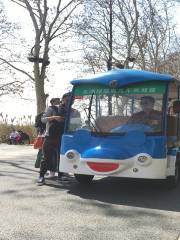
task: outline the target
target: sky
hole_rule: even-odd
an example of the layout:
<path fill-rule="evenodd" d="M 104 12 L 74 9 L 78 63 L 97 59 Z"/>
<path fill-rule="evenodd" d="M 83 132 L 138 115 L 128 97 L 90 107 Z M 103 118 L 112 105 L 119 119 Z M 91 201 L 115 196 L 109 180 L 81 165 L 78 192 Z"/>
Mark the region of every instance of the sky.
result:
<path fill-rule="evenodd" d="M 30 86 L 24 90 L 22 97 L 18 96 L 7 96 L 0 99 L 0 113 L 2 112 L 5 114 L 7 114 L 9 119 L 14 118 L 12 117 L 20 118 L 25 115 L 32 115 L 32 119 L 34 119 L 36 114 L 36 109 L 35 90 Z M 52 59 L 50 55 L 51 64 L 51 68 L 50 75 L 51 81 L 45 85 L 45 93 L 49 94 L 49 101 L 53 97 L 61 97 L 68 90 L 66 89 L 71 89 L 70 81 L 78 76 L 75 71 L 69 69 L 63 70 L 60 69 L 59 59 L 57 57 Z M 31 25 L 30 19 L 26 12 L 20 7 L 15 4 L 10 2 L 10 0 L 1 0 L 6 8 L 6 13 L 8 17 L 12 22 L 16 22 L 20 24 L 22 28 L 20 32 L 24 37 L 28 39 L 32 38 Z M 19 78 L 23 78 L 22 74 L 18 73 Z M 25 25 L 24 23 L 29 20 Z M 24 18 L 26 21 L 23 21 Z M 23 100 L 28 99 L 30 100 Z"/>
<path fill-rule="evenodd" d="M 11 96 L 4 97 L 0 99 L 0 113 L 2 112 L 8 115 L 9 119 L 14 117 L 19 118 L 25 115 L 32 115 L 33 120 L 36 114 L 36 109 L 35 90 L 31 87 L 27 87 L 24 92 L 23 99 L 17 96 L 9 97 Z M 51 84 L 47 83 L 45 90 L 46 93 L 49 93 L 49 101 L 53 97 L 61 97 L 70 85 L 69 81 L 77 77 L 77 73 L 73 69 L 60 70 L 60 66 L 57 58 L 51 58 L 51 72 L 50 76 L 51 80 Z M 8 0 L 2 0 L 6 8 L 7 15 L 10 20 L 21 24 L 22 28 L 20 32 L 25 38 L 30 39 L 32 38 L 31 26 L 31 22 L 25 10 L 13 3 Z M 179 20 L 180 10 L 180 6 L 176 8 L 176 15 L 175 13 L 176 22 L 179 23 L 178 28 L 180 34 L 180 25 Z M 22 74 L 19 74 L 19 77 L 22 78 Z M 23 100 L 26 99 L 31 99 L 29 100 Z M 52 0 L 50 1 L 56 1 Z"/>

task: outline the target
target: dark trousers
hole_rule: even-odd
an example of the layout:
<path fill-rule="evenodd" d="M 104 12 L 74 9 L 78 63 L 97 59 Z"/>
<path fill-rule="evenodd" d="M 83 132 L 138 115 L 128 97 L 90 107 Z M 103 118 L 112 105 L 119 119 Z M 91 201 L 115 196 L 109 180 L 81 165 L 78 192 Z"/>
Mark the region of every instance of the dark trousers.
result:
<path fill-rule="evenodd" d="M 42 151 L 44 156 L 41 162 L 40 171 L 40 176 L 43 177 L 47 171 L 47 170 L 54 171 L 59 170 L 59 163 L 60 147 L 60 143 L 61 143 L 60 139 L 61 139 L 60 137 L 58 138 L 45 137 L 45 139 L 43 145 Z"/>

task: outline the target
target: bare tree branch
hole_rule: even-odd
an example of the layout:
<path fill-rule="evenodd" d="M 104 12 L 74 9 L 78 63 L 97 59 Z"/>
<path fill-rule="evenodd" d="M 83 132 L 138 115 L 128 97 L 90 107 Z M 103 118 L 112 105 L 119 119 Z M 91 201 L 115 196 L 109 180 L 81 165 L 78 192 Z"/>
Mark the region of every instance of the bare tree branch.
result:
<path fill-rule="evenodd" d="M 56 1 L 57 4 L 56 7 L 53 2 L 51 6 L 55 6 L 55 11 L 52 12 L 53 7 L 49 8 L 47 0 L 38 0 L 34 1 L 28 0 L 10 0 L 13 2 L 24 8 L 26 8 L 28 13 L 30 14 L 30 17 L 35 30 L 34 40 L 34 44 L 31 49 L 30 54 L 28 58 L 33 64 L 33 77 L 30 78 L 34 80 L 36 94 L 37 106 L 37 113 L 44 111 L 46 104 L 45 83 L 46 78 L 47 80 L 47 69 L 50 63 L 49 57 L 50 47 L 51 49 L 50 42 L 56 38 L 68 33 L 68 32 L 72 26 L 72 23 L 67 21 L 72 15 L 79 4 L 80 4 L 81 0 L 67 0 L 63 2 L 63 6 L 61 0 Z M 22 74 L 31 75 L 24 70 L 21 70 Z M 19 70 L 19 69 L 14 66 L 14 69 Z"/>
<path fill-rule="evenodd" d="M 6 60 L 1 57 L 0 58 L 1 62 L 2 61 L 9 66 L 18 71 L 24 74 L 30 78 L 31 80 L 35 81 L 35 80 L 30 74 L 23 70 L 13 65 L 13 64 Z"/>

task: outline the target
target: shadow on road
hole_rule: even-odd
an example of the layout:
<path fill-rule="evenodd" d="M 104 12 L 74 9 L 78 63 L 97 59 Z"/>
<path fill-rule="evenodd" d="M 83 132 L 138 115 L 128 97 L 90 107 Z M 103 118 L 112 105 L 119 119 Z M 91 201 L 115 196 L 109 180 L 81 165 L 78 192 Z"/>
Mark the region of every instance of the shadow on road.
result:
<path fill-rule="evenodd" d="M 131 206 L 145 208 L 173 211 L 180 212 L 180 185 L 178 188 L 171 190 L 166 189 L 166 186 L 162 182 L 158 181 L 154 181 L 131 179 L 126 179 L 114 178 L 110 177 L 97 180 L 93 181 L 93 183 L 88 185 L 82 185 L 76 182 L 74 178 L 70 177 L 69 181 L 61 182 L 46 181 L 46 185 L 53 187 L 62 189 L 66 189 L 68 194 L 75 195 L 85 199 L 94 200 L 100 201 L 100 202 L 127 206 Z"/>
<path fill-rule="evenodd" d="M 0 164 L 10 165 L 10 166 L 20 169 L 27 171 L 33 172 L 37 172 L 37 170 L 32 169 L 31 163 L 29 168 L 23 166 L 26 165 L 22 163 L 26 163 L 27 165 L 27 160 L 16 161 L 16 162 L 9 161 L 5 160 L 7 161 L 0 160 Z"/>
<path fill-rule="evenodd" d="M 180 185 L 178 188 L 171 190 L 166 189 L 166 185 L 158 181 L 152 181 L 132 179 L 113 178 L 111 177 L 103 178 L 94 180 L 92 184 L 86 185 L 82 185 L 76 182 L 73 176 L 70 176 L 68 181 L 47 180 L 46 183 L 47 186 L 55 188 L 57 190 L 65 190 L 69 194 L 80 197 L 83 199 L 99 201 L 103 204 L 112 204 L 145 208 L 156 209 L 171 211 L 180 212 Z M 10 159 L 6 160 L 0 160 L 0 165 L 5 166 L 4 171 L 1 168 L 0 176 L 10 176 L 14 178 L 20 178 L 24 179 L 24 175 L 22 177 L 22 173 L 28 176 L 28 179 L 31 173 L 33 177 L 38 170 L 32 169 L 32 160 L 27 157 L 24 159 L 20 158 L 14 162 Z"/>

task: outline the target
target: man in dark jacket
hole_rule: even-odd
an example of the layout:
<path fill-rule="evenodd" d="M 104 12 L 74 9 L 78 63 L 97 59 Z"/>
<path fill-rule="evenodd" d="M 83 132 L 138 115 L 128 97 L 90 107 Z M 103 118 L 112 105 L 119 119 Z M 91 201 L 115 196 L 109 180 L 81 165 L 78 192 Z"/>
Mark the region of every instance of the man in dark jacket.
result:
<path fill-rule="evenodd" d="M 59 152 L 61 137 L 63 133 L 64 129 L 65 114 L 60 113 L 60 106 L 59 108 L 60 103 L 60 99 L 58 98 L 54 98 L 50 100 L 51 105 L 43 115 L 41 119 L 43 123 L 46 123 L 46 127 L 44 144 L 42 149 L 44 158 L 42 159 L 40 169 L 40 175 L 37 182 L 39 186 L 45 183 L 45 179 L 44 177 L 49 167 L 49 170 L 55 172 L 55 170 L 53 166 L 53 159 L 55 155 L 56 157 L 56 167 L 57 169 L 57 165 L 59 156 Z"/>

